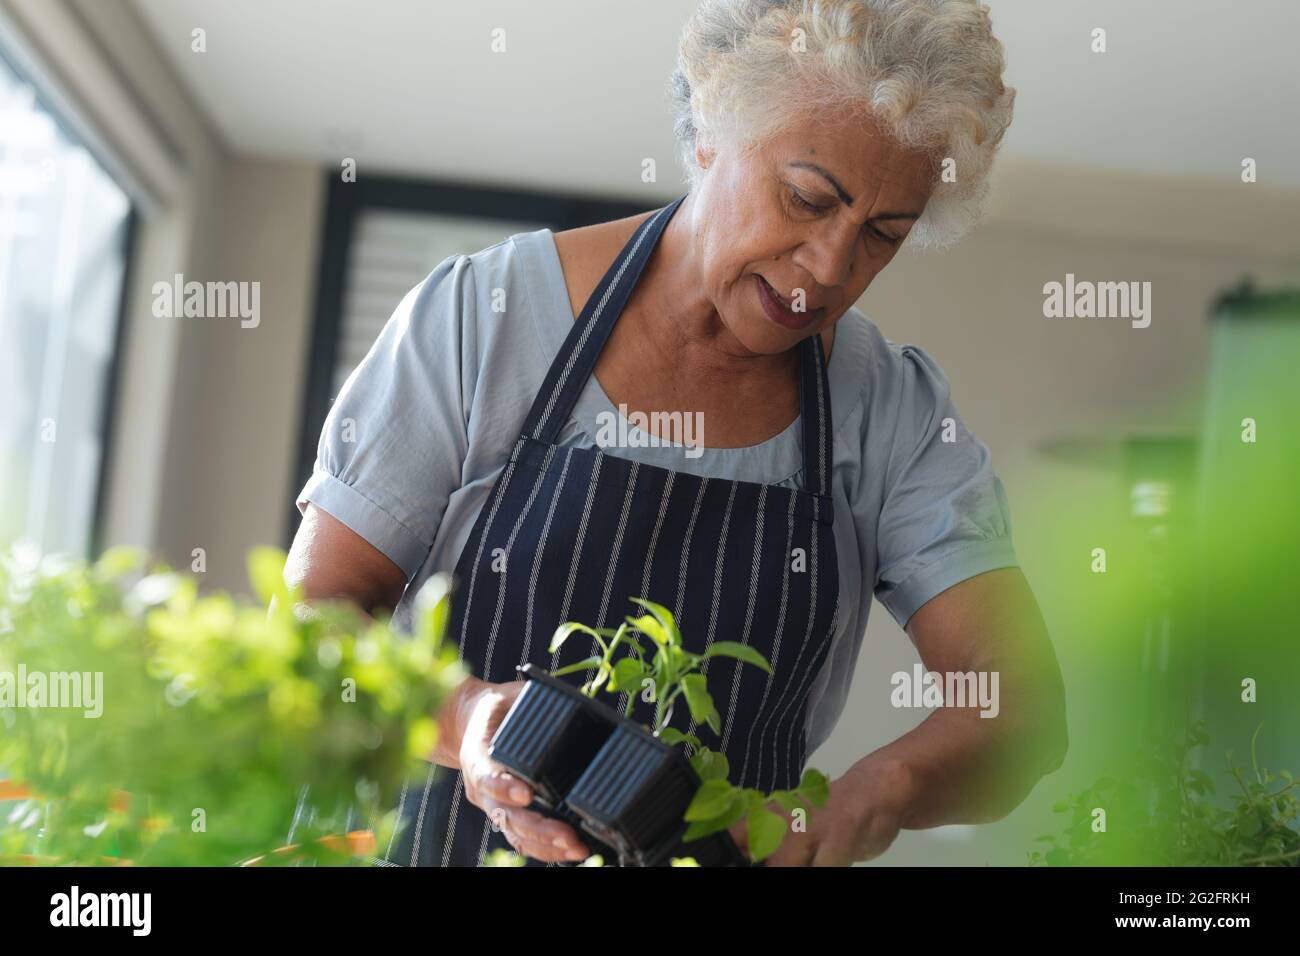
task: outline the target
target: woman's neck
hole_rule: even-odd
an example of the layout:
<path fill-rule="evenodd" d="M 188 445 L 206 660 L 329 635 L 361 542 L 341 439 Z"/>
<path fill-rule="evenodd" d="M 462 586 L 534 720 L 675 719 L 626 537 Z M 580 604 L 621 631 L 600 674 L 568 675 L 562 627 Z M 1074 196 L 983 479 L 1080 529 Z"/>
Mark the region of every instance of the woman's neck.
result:
<path fill-rule="evenodd" d="M 720 381 L 767 376 L 785 377 L 797 350 L 774 354 L 759 354 L 746 349 L 726 324 L 706 291 L 693 225 L 693 193 L 685 199 L 665 228 L 638 282 L 627 309 L 636 315 L 643 339 L 671 363 L 697 373 L 717 376 Z"/>

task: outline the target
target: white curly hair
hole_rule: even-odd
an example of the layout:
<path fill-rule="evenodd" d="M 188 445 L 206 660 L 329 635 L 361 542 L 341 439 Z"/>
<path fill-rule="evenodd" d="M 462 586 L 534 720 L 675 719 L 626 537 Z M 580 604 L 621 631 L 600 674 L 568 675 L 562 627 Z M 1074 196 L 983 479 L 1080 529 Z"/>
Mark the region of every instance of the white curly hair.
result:
<path fill-rule="evenodd" d="M 1015 90 L 1003 85 L 1003 46 L 993 35 L 988 7 L 975 0 L 703 0 L 683 31 L 670 90 L 687 181 L 694 187 L 702 174 L 695 157 L 695 148 L 754 148 L 795 118 L 810 114 L 846 116 L 865 109 L 882 130 L 906 147 L 924 149 L 935 160 L 935 188 L 922 217 L 914 226 L 908 243 L 939 247 L 956 241 L 978 218 L 994 155 L 1012 117 Z M 943 159 L 950 159 L 955 181 L 942 181 Z"/>

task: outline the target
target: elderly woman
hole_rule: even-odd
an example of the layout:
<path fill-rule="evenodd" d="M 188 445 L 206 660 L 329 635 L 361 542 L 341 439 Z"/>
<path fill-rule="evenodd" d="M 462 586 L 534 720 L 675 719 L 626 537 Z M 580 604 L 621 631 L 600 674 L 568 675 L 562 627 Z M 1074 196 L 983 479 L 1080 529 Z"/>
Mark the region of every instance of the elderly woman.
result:
<path fill-rule="evenodd" d="M 552 670 L 588 656 L 573 640 L 552 655 L 548 639 L 562 621 L 612 627 L 642 595 L 672 609 L 691 651 L 721 640 L 745 642 L 770 661 L 771 673 L 719 656 L 705 672 L 723 723 L 711 746 L 727 755 L 732 782 L 766 791 L 795 785 L 810 753 L 828 738 L 845 704 L 874 594 L 911 637 L 928 671 L 999 675 L 997 719 L 982 719 L 977 705 L 940 707 L 908 734 L 868 754 L 832 783 L 828 802 L 768 862 L 841 866 L 881 854 L 901 829 L 986 821 L 1005 815 L 1064 754 L 1061 678 L 1037 606 L 1016 564 L 1005 497 L 986 448 L 961 424 L 941 368 L 921 349 L 891 343 L 853 306 L 902 246 L 948 242 L 970 221 L 1013 104 L 986 9 L 969 0 L 704 0 L 684 31 L 673 87 L 690 192 L 660 210 L 556 234 L 543 228 L 443 262 L 405 299 L 335 402 L 321 438 L 315 472 L 298 500 L 304 516 L 288 567 L 310 597 L 348 597 L 408 622 L 414 595 L 431 573 L 455 573 L 451 634 L 473 674 L 439 716 L 442 730 L 427 780 L 400 795 L 403 829 L 383 853 L 391 865 L 477 865 L 488 850 L 510 846 L 538 863 L 582 860 L 589 850 L 576 830 L 530 808 L 531 790 L 486 756 L 490 738 L 522 686 L 515 669 L 528 661 Z M 683 412 L 706 425 L 701 441 L 607 426 L 614 416 L 659 423 Z M 648 720 L 651 704 L 638 700 L 633 715 Z M 615 448 L 600 437 L 632 436 Z"/>

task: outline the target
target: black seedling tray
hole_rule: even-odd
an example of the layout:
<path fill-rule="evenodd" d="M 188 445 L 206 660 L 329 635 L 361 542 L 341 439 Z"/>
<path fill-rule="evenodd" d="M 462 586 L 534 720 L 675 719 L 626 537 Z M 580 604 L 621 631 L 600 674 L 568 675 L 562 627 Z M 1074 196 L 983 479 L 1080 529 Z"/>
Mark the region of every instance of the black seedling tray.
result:
<path fill-rule="evenodd" d="M 526 665 L 520 669 L 529 681 L 514 702 L 490 743 L 489 756 L 509 769 L 533 788 L 538 803 L 550 811 L 559 808 L 564 796 L 583 773 L 621 719 L 616 711 L 585 696 L 574 687 L 531 665 Z"/>
<path fill-rule="evenodd" d="M 726 831 L 683 845 L 681 838 L 686 828 L 682 817 L 702 782 L 680 750 L 657 739 L 646 728 L 530 663 L 518 669 L 528 682 L 491 740 L 489 755 L 533 787 L 538 810 L 580 828 L 592 852 L 617 856 L 623 866 L 666 866 L 672 857 L 693 856 L 701 866 L 749 865 Z"/>
<path fill-rule="evenodd" d="M 663 743 L 639 725 L 628 720 L 617 727 L 564 800 L 583 821 L 587 830 L 619 849 L 621 857 L 640 867 L 650 864 L 665 844 L 675 843 L 686 810 L 699 787 L 701 780 L 680 751 Z"/>

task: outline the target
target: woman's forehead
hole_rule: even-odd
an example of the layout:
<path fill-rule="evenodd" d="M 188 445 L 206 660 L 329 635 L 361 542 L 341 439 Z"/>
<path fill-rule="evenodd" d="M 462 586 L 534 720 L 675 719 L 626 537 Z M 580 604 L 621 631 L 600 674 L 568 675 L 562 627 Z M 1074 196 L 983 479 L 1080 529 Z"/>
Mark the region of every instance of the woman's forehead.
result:
<path fill-rule="evenodd" d="M 905 146 L 881 131 L 878 125 L 859 120 L 845 121 L 804 120 L 785 129 L 765 142 L 758 150 L 769 164 L 801 172 L 812 178 L 829 182 L 833 190 L 837 184 L 852 197 L 864 189 L 876 190 L 886 186 L 904 190 L 926 192 L 933 185 L 936 165 L 935 157 L 927 150 Z"/>

